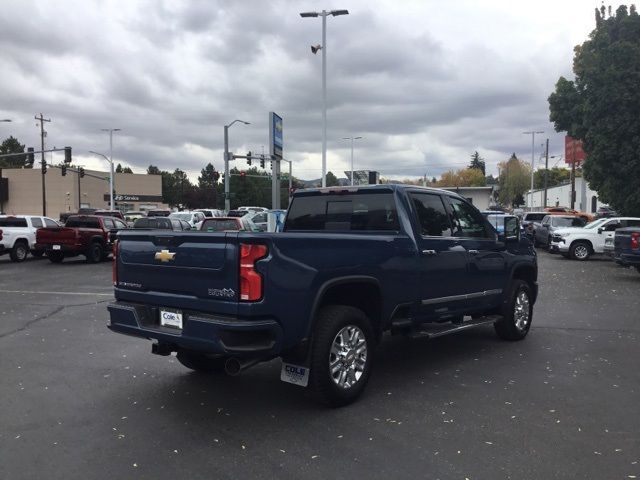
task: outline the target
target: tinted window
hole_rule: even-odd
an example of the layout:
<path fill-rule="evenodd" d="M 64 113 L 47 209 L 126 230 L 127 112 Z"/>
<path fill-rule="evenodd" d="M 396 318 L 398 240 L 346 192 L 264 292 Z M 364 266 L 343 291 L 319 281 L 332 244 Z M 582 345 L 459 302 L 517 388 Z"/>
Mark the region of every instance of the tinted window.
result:
<path fill-rule="evenodd" d="M 133 228 L 148 228 L 149 226 L 150 220 L 147 218 L 143 218 L 136 220 L 133 226 Z"/>
<path fill-rule="evenodd" d="M 43 226 L 43 224 L 42 219 L 38 218 L 32 218 L 31 221 L 33 227 L 36 228 L 42 228 Z"/>
<path fill-rule="evenodd" d="M 105 218 L 103 221 L 103 222 L 105 229 L 111 229 L 115 228 L 113 220 L 109 218 Z"/>
<path fill-rule="evenodd" d="M 636 220 L 630 219 L 632 220 L 627 220 L 623 222 L 627 224 L 625 225 L 628 227 L 639 227 L 640 225 L 640 220 Z"/>
<path fill-rule="evenodd" d="M 50 219 L 46 218 L 44 220 L 46 227 L 58 227 L 59 225 L 54 221 Z"/>
<path fill-rule="evenodd" d="M 234 231 L 239 231 L 240 227 L 237 221 L 232 219 L 206 219 L 202 226 L 202 230 L 210 232 L 214 232 L 227 231 L 229 230 Z"/>
<path fill-rule="evenodd" d="M 115 228 L 121 229 L 129 227 L 125 224 L 125 223 L 119 220 L 115 219 L 113 220 L 114 222 Z"/>
<path fill-rule="evenodd" d="M 482 216 L 476 209 L 466 202 L 455 198 L 450 198 L 450 202 L 453 210 L 453 216 L 452 221 L 454 229 L 454 236 L 463 237 L 484 238 L 488 236 L 485 228 L 484 220 Z"/>
<path fill-rule="evenodd" d="M 619 221 L 616 221 L 608 223 L 607 224 L 603 226 L 603 230 L 608 232 L 610 231 L 614 231 L 619 228 L 621 228 L 621 225 Z"/>
<path fill-rule="evenodd" d="M 574 218 L 556 217 L 552 219 L 552 225 L 558 227 L 581 227 L 585 225 L 585 220 L 578 218 Z"/>
<path fill-rule="evenodd" d="M 370 190 L 347 195 L 331 194 L 322 194 L 302 195 L 295 198 L 288 213 L 285 230 L 350 231 L 399 231 L 399 226 L 393 193 Z"/>
<path fill-rule="evenodd" d="M 100 229 L 100 224 L 98 218 L 78 217 L 70 217 L 65 224 L 65 227 L 80 228 L 89 228 Z"/>
<path fill-rule="evenodd" d="M 418 223 L 420 227 L 422 236 L 452 236 L 450 223 L 447 213 L 440 195 L 423 193 L 411 193 L 410 195 L 415 209 Z"/>
<path fill-rule="evenodd" d="M 526 213 L 524 219 L 526 221 L 530 221 L 537 222 L 543 219 L 547 214 L 545 213 Z"/>
<path fill-rule="evenodd" d="M 0 227 L 27 227 L 27 221 L 25 218 L 11 217 L 6 217 L 4 218 L 0 218 Z"/>
<path fill-rule="evenodd" d="M 255 215 L 252 219 L 252 221 L 255 223 L 263 223 L 267 221 L 267 214 L 265 213 L 261 213 L 257 215 Z"/>

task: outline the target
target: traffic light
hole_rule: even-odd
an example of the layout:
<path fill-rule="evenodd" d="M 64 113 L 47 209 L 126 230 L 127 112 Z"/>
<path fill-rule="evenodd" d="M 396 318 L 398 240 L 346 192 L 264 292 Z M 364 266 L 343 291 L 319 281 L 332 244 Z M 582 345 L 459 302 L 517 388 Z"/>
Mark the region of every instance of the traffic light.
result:
<path fill-rule="evenodd" d="M 248 151 L 246 157 L 247 155 L 247 164 L 250 165 L 251 165 L 252 161 L 251 162 L 252 158 L 251 160 L 252 152 L 250 151 Z"/>
<path fill-rule="evenodd" d="M 62 164 L 61 167 L 61 174 L 62 176 L 66 176 L 67 172 L 67 166 L 66 164 Z"/>
<path fill-rule="evenodd" d="M 261 155 L 260 164 L 261 168 L 264 168 L 265 166 L 265 159 L 264 154 Z"/>
<path fill-rule="evenodd" d="M 83 167 L 80 167 L 79 170 L 79 174 L 80 178 L 83 178 L 85 176 L 85 172 Z"/>
<path fill-rule="evenodd" d="M 65 147 L 64 148 L 64 152 L 65 156 L 64 161 L 65 164 L 68 164 L 72 162 L 72 151 L 71 147 L 67 146 Z"/>
<path fill-rule="evenodd" d="M 28 147 L 27 150 L 28 163 L 31 165 L 33 165 L 35 160 L 34 153 L 34 148 L 32 147 Z"/>

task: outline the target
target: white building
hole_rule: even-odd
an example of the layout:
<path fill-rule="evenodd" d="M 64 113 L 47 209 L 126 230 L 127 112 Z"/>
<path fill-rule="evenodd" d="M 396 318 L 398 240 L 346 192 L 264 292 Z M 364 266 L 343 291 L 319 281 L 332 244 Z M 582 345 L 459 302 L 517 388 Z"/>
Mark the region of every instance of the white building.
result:
<path fill-rule="evenodd" d="M 575 177 L 575 184 L 576 197 L 575 202 L 575 209 L 583 212 L 595 213 L 599 207 L 605 205 L 598 198 L 598 194 L 590 188 L 585 180 L 581 177 Z M 547 206 L 560 206 L 571 207 L 571 184 L 568 183 L 547 189 Z M 531 211 L 542 210 L 544 206 L 544 189 L 529 192 L 524 195 L 526 204 L 527 210 Z"/>
<path fill-rule="evenodd" d="M 493 194 L 494 190 L 494 186 L 487 186 L 483 187 L 439 187 L 445 190 L 454 191 L 471 202 L 474 206 L 480 210 L 487 210 L 491 206 L 495 204 Z"/>

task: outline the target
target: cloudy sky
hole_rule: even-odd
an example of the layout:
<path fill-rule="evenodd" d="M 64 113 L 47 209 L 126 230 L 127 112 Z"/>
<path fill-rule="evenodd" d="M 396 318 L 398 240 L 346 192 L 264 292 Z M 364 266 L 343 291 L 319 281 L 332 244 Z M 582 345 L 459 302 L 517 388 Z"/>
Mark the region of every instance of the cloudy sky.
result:
<path fill-rule="evenodd" d="M 300 18 L 300 11 L 348 9 L 350 15 L 327 18 L 328 169 L 340 176 L 350 167 L 350 142 L 341 137 L 363 136 L 355 142 L 355 169 L 379 170 L 384 178 L 439 176 L 444 170 L 463 168 L 476 149 L 486 161 L 489 173 L 497 173 L 496 164 L 514 152 L 523 159 L 531 159 L 531 136 L 521 133 L 532 129 L 546 133 L 536 137 L 536 162 L 541 153 L 541 142 L 550 137 L 550 154 L 562 154 L 564 138 L 549 124 L 547 99 L 560 75 L 570 76 L 574 46 L 583 42 L 594 27 L 593 10 L 600 3 L 592 0 L 534 1 L 328 0 L 324 2 L 281 0 L 118 0 L 3 0 L 0 21 L 0 118 L 11 118 L 13 123 L 0 123 L 0 140 L 12 135 L 28 146 L 39 147 L 39 130 L 33 116 L 41 112 L 53 121 L 46 125 L 48 147 L 73 146 L 74 160 L 91 168 L 107 168 L 107 164 L 87 152 L 92 149 L 108 154 L 108 135 L 100 128 L 122 128 L 114 136 L 114 159 L 142 173 L 150 163 L 168 170 L 182 168 L 194 179 L 207 161 L 222 170 L 223 126 L 238 118 L 252 125 L 235 124 L 230 130 L 230 148 L 236 153 L 268 151 L 268 111 L 274 111 L 283 117 L 285 157 L 293 161 L 294 175 L 304 179 L 321 177 L 322 110 L 321 55 L 312 55 L 309 45 L 321 43 L 321 18 Z"/>

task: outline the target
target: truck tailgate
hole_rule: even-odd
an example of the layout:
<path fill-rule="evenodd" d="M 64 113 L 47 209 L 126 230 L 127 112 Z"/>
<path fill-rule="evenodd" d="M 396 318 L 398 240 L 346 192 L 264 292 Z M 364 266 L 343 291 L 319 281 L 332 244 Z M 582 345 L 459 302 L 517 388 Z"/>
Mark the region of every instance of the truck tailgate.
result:
<path fill-rule="evenodd" d="M 41 244 L 57 244 L 74 245 L 77 240 L 77 230 L 73 228 L 56 227 L 39 228 L 36 233 L 36 243 Z"/>
<path fill-rule="evenodd" d="M 239 270 L 237 242 L 232 241 L 237 234 L 193 232 L 163 232 L 155 230 L 142 232 L 120 231 L 117 259 L 117 276 L 116 299 L 152 305 L 213 312 L 231 315 L 237 314 L 239 296 L 238 287 Z M 232 235 L 231 241 L 227 242 L 227 235 Z"/>

